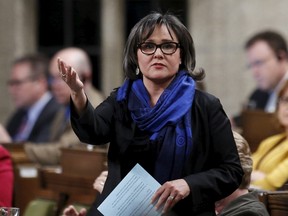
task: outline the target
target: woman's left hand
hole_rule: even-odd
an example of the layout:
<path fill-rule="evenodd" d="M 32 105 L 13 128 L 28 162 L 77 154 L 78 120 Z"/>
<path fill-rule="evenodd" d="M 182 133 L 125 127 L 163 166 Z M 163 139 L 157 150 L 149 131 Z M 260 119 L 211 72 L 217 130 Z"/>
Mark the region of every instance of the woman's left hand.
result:
<path fill-rule="evenodd" d="M 156 191 L 151 200 L 151 204 L 155 204 L 155 208 L 158 210 L 159 208 L 163 206 L 163 208 L 162 212 L 165 213 L 171 209 L 175 204 L 186 197 L 190 194 L 190 189 L 187 183 L 184 179 L 176 179 L 178 180 L 169 181 L 165 183 Z"/>

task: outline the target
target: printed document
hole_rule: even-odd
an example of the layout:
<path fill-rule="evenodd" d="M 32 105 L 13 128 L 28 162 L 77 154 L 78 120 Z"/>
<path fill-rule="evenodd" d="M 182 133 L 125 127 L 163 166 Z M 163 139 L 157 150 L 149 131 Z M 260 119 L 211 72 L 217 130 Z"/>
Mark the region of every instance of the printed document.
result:
<path fill-rule="evenodd" d="M 151 199 L 156 190 L 161 186 L 149 173 L 138 164 L 137 163 L 134 167 L 124 178 L 117 186 L 101 204 L 97 209 L 105 216 L 137 216 L 161 216 L 161 207 L 157 212 L 151 203 Z"/>

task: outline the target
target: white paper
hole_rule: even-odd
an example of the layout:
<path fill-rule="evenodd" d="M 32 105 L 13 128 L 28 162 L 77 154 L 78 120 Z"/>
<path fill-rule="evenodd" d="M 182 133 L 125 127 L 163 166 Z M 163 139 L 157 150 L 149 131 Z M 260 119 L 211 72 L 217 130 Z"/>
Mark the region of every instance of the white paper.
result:
<path fill-rule="evenodd" d="M 145 216 L 161 216 L 161 209 L 156 211 L 154 207 L 151 203 L 151 199 L 156 190 L 160 187 L 160 184 L 144 169 L 137 163 L 134 167 L 117 186 L 101 204 L 97 209 L 105 216 Z"/>

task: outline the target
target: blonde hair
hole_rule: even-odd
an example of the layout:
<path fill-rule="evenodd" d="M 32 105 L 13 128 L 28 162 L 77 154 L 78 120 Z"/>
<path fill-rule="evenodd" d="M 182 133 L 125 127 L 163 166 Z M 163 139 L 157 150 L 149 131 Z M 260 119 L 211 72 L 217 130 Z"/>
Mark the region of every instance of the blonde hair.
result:
<path fill-rule="evenodd" d="M 240 160 L 240 161 L 244 174 L 242 178 L 242 181 L 239 187 L 241 189 L 248 189 L 250 185 L 252 169 L 253 169 L 253 162 L 252 160 L 250 147 L 247 141 L 241 135 L 234 131 L 233 130 L 233 134 L 237 148 Z"/>

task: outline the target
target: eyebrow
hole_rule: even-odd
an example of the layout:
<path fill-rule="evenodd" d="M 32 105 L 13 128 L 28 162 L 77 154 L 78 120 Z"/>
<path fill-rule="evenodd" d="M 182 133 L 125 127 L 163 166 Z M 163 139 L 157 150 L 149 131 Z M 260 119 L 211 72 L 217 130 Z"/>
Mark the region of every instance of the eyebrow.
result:
<path fill-rule="evenodd" d="M 177 44 L 177 41 L 175 41 L 172 39 L 162 39 L 161 42 L 176 42 Z M 151 42 L 155 43 L 155 40 L 151 39 L 147 39 L 147 40 L 144 41 L 147 42 Z"/>

